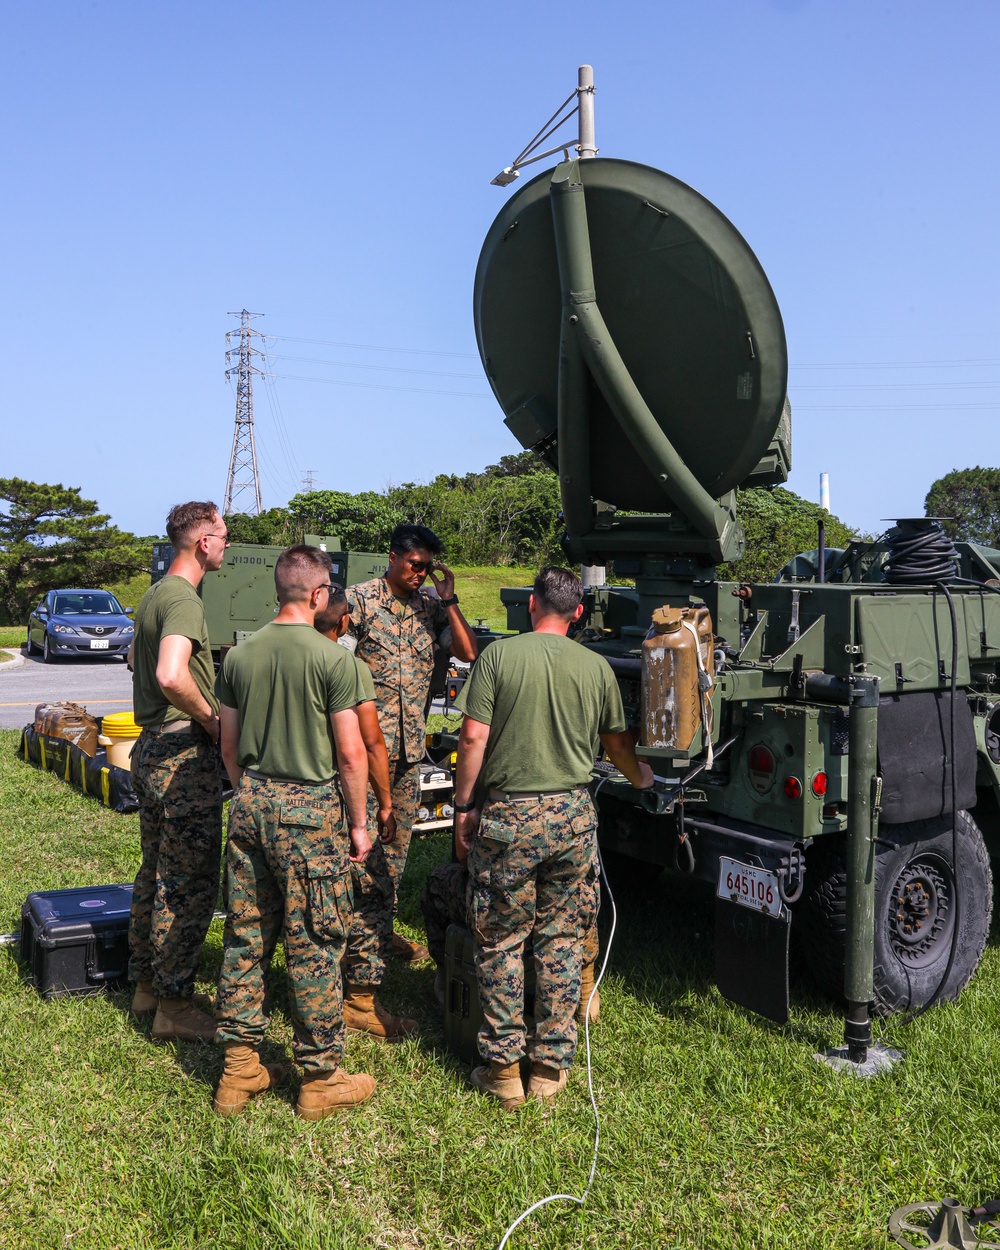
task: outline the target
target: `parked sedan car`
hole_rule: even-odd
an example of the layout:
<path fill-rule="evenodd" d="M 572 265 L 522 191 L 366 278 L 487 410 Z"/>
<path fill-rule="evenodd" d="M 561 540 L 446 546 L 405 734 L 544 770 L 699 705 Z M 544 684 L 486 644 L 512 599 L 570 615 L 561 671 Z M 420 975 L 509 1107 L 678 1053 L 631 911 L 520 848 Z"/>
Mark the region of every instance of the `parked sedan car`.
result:
<path fill-rule="evenodd" d="M 30 615 L 28 623 L 27 654 L 32 655 L 41 652 L 45 662 L 51 662 L 62 656 L 125 656 L 133 637 L 132 608 L 124 608 L 109 591 L 92 589 L 58 589 L 49 592 Z"/>

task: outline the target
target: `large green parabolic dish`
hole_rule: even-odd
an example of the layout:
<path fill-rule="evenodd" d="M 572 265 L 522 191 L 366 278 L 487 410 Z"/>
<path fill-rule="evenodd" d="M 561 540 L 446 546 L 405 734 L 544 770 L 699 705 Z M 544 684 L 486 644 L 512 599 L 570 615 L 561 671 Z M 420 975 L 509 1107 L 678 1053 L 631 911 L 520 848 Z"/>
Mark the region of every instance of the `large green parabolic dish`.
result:
<path fill-rule="evenodd" d="M 786 392 L 787 355 L 781 315 L 764 271 L 742 236 L 714 206 L 687 185 L 658 170 L 621 160 L 593 159 L 578 162 L 585 197 L 597 303 L 611 337 L 656 422 L 707 493 L 715 499 L 744 482 L 764 456 L 779 424 Z M 555 434 L 561 333 L 566 314 L 557 261 L 548 171 L 521 188 L 500 211 L 485 240 L 476 273 L 474 311 L 479 350 L 493 389 L 513 431 L 524 446 L 538 446 L 554 468 L 559 468 Z M 658 513 L 672 508 L 668 485 L 657 479 L 622 430 L 595 381 L 590 379 L 586 416 L 578 426 L 589 445 L 590 495 L 623 509 Z M 516 416 L 527 404 L 533 419 Z"/>

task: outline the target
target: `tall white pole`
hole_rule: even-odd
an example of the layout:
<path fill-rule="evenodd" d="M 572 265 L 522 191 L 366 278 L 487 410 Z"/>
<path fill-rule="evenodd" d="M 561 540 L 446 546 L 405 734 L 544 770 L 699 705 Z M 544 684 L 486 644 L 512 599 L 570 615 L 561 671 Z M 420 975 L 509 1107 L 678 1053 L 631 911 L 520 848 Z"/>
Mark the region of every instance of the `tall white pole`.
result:
<path fill-rule="evenodd" d="M 821 472 L 820 477 L 820 495 L 819 506 L 826 511 L 830 512 L 829 475 L 827 472 Z"/>
<path fill-rule="evenodd" d="M 581 65 L 578 71 L 578 90 L 579 141 L 576 148 L 580 160 L 594 158 L 597 153 L 595 133 L 594 86 L 593 68 L 589 65 Z M 606 582 L 606 567 L 602 565 L 581 565 L 581 577 L 584 587 L 603 586 Z"/>
<path fill-rule="evenodd" d="M 593 158 L 597 153 L 595 138 L 594 107 L 594 83 L 593 70 L 590 65 L 579 66 L 578 75 L 579 139 L 577 149 L 580 159 Z"/>

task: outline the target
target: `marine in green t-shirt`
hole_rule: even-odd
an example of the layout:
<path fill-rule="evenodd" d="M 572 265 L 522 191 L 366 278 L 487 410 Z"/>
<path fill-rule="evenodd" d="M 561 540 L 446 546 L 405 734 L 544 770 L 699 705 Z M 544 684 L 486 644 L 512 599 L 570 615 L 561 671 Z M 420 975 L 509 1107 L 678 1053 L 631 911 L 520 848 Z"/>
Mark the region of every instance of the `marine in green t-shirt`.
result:
<path fill-rule="evenodd" d="M 503 791 L 557 791 L 589 784 L 599 744 L 598 735 L 624 732 L 626 726 L 620 694 L 613 672 L 605 660 L 564 636 L 547 633 L 529 633 L 495 642 L 484 650 L 454 706 L 490 729 L 480 781 L 483 786 Z"/>
<path fill-rule="evenodd" d="M 191 1004 L 201 948 L 218 896 L 222 793 L 218 751 L 219 725 L 212 656 L 202 603 L 197 592 L 205 573 L 220 569 L 228 544 L 227 526 L 212 501 L 191 501 L 172 508 L 165 525 L 174 553 L 166 576 L 147 591 L 137 611 L 131 657 L 135 719 L 144 729 L 131 755 L 131 775 L 139 806 L 142 860 L 134 882 L 129 933 L 129 977 L 136 987 L 131 1010 L 137 1018 L 153 1014 L 153 1037 L 177 1040 L 212 1040 L 216 1021 Z"/>
<path fill-rule="evenodd" d="M 548 1101 L 564 1088 L 577 1043 L 576 1013 L 583 985 L 583 935 L 593 931 L 599 904 L 599 880 L 595 862 L 597 818 L 588 789 L 598 740 L 631 784 L 646 788 L 654 783 L 650 768 L 637 760 L 610 665 L 566 636 L 582 612 L 582 583 L 570 570 L 547 567 L 537 577 L 528 603 L 533 633 L 492 643 L 479 659 L 459 702 L 465 715 L 460 735 L 455 788 L 455 843 L 457 860 L 468 863 L 468 908 L 474 940 L 474 959 L 484 1021 L 477 1038 L 479 1052 L 489 1063 L 472 1070 L 471 1084 L 512 1110 L 528 1096 Z M 524 1020 L 524 951 L 530 941 L 535 972 L 535 1024 L 529 1032 Z M 519 1064 L 526 1055 L 532 1063 L 526 1091 Z M 588 1015 L 595 983 L 582 1009 Z"/>
<path fill-rule="evenodd" d="M 372 848 L 366 827 L 367 758 L 356 711 L 360 690 L 354 658 L 314 630 L 314 620 L 332 592 L 330 559 L 318 548 L 300 544 L 284 550 L 275 563 L 275 586 L 280 610 L 274 620 L 227 654 L 219 681 L 222 756 L 237 793 L 230 807 L 227 849 L 227 922 L 216 1004 L 219 1041 L 226 1046 L 225 1068 L 212 1105 L 219 1114 L 234 1114 L 247 1103 L 246 1069 L 252 1063 L 253 1093 L 269 1087 L 270 1075 L 254 1054 L 267 1029 L 266 981 L 277 941 L 284 940 L 294 1055 L 305 1073 L 295 1110 L 305 1118 L 317 1121 L 338 1108 L 363 1102 L 376 1087 L 370 1076 L 339 1073 L 346 1029 L 359 1005 L 349 986 L 345 994 L 340 969 L 352 920 L 352 869 L 363 865 Z"/>

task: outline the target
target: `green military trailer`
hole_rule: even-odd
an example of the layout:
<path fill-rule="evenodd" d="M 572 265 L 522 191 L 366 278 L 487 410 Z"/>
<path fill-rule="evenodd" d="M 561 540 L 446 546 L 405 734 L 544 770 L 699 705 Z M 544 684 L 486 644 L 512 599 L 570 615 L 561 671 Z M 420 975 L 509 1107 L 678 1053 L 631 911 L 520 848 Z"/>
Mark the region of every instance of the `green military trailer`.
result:
<path fill-rule="evenodd" d="M 962 543 L 955 549 L 932 520 L 902 520 L 878 542 L 798 557 L 774 585 L 738 585 L 717 580 L 716 566 L 739 559 L 745 549 L 735 492 L 785 482 L 792 462 L 786 343 L 778 305 L 760 263 L 732 224 L 696 191 L 661 171 L 619 159 L 567 160 L 528 183 L 509 199 L 487 234 L 476 274 L 474 309 L 481 359 L 510 431 L 560 474 L 567 558 L 633 578 L 635 587 L 591 586 L 576 638 L 606 657 L 618 676 L 628 718 L 659 782 L 653 792 L 636 792 L 608 767 L 597 791 L 602 847 L 634 861 L 709 882 L 716 895 L 716 979 L 725 996 L 782 1023 L 789 1017 L 789 941 L 793 924 L 817 980 L 846 1001 L 845 1059 L 870 1065 L 871 1012 L 909 1011 L 957 995 L 977 969 L 989 931 L 992 907 L 991 854 L 1000 854 L 1000 553 Z M 525 589 L 504 591 L 511 628 L 528 629 Z"/>
<path fill-rule="evenodd" d="M 219 570 L 207 572 L 200 586 L 212 650 L 217 652 L 238 642 L 241 637 L 254 632 L 273 618 L 278 609 L 274 584 L 274 564 L 284 547 L 279 546 L 233 543 L 227 549 L 223 565 Z M 327 551 L 331 558 L 332 580 L 345 588 L 381 575 L 388 566 L 387 556 L 377 553 L 342 551 L 339 537 L 307 534 L 303 541 Z M 152 577 L 154 582 L 163 576 L 172 558 L 173 550 L 169 542 L 154 543 Z"/>

